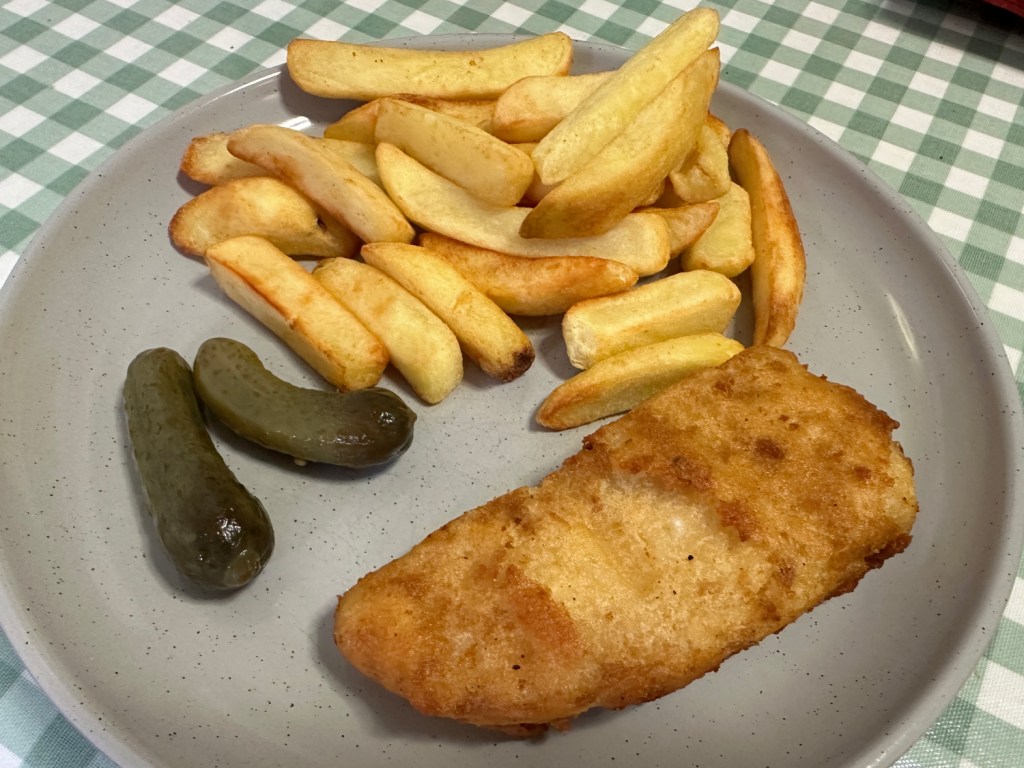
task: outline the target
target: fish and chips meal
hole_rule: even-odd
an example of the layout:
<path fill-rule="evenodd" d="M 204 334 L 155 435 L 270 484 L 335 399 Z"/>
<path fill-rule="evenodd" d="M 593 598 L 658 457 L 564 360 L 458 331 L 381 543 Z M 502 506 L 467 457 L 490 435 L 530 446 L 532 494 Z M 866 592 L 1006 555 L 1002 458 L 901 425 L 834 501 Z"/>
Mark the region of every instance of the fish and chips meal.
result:
<path fill-rule="evenodd" d="M 360 101 L 316 136 L 282 125 L 245 125 L 194 138 L 181 160 L 181 174 L 208 187 L 176 211 L 168 231 L 179 251 L 202 259 L 224 294 L 262 323 L 342 394 L 374 390 L 390 368 L 427 407 L 457 395 L 468 363 L 501 383 L 527 376 L 539 352 L 516 318 L 547 317 L 560 324 L 566 360 L 579 372 L 556 384 L 532 416 L 542 428 L 562 431 L 617 416 L 583 439 L 583 448 L 535 486 L 517 488 L 447 523 L 406 554 L 364 577 L 339 597 L 334 623 L 336 646 L 355 667 L 423 712 L 524 736 L 562 728 L 591 708 L 618 709 L 672 693 L 856 583 L 908 544 L 917 509 L 912 464 L 891 434 L 899 424 L 852 389 L 813 373 L 784 347 L 796 327 L 806 276 L 805 251 L 786 189 L 767 148 L 749 127 L 728 125 L 712 111 L 720 70 L 718 12 L 702 6 L 685 13 L 615 71 L 572 74 L 573 41 L 557 32 L 483 50 L 444 51 L 296 39 L 288 46 L 287 73 L 300 88 L 320 98 Z M 230 397 L 247 380 L 268 405 L 277 391 L 303 406 L 302 430 L 316 428 L 315 399 L 269 377 L 251 353 L 221 339 L 204 352 L 221 365 L 196 363 L 202 393 L 228 387 L 227 419 L 245 408 Z M 405 430 L 369 457 L 389 462 L 406 449 L 415 417 L 401 405 Z M 740 275 L 749 276 L 750 344 L 736 330 Z M 270 422 L 242 412 L 240 434 L 267 435 Z M 210 579 L 228 587 L 244 580 L 221 567 Z M 196 415 L 191 398 L 175 394 L 174 407 Z M 267 405 L 278 429 L 288 412 Z"/>

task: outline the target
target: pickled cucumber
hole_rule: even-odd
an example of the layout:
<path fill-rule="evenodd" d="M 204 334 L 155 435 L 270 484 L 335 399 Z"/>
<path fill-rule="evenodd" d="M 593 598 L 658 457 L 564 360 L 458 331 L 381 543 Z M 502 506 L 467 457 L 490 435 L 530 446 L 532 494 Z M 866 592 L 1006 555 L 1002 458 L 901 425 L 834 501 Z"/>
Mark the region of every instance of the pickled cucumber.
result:
<path fill-rule="evenodd" d="M 122 395 L 130 439 L 140 480 L 162 544 L 178 569 L 193 582 L 207 588 L 232 589 L 245 585 L 263 569 L 273 550 L 274 536 L 271 522 L 262 504 L 236 479 L 216 449 L 207 430 L 195 394 L 192 373 L 186 361 L 178 353 L 165 347 L 144 351 L 130 363 Z"/>
<path fill-rule="evenodd" d="M 346 392 L 306 389 L 285 382 L 267 370 L 255 352 L 240 342 L 223 338 L 212 338 L 201 346 L 194 361 L 193 373 L 197 394 L 210 411 L 236 433 L 265 447 L 291 456 L 297 460 L 325 463 L 354 468 L 368 467 L 389 462 L 403 453 L 411 443 L 416 415 L 397 394 L 383 388 L 375 387 Z"/>

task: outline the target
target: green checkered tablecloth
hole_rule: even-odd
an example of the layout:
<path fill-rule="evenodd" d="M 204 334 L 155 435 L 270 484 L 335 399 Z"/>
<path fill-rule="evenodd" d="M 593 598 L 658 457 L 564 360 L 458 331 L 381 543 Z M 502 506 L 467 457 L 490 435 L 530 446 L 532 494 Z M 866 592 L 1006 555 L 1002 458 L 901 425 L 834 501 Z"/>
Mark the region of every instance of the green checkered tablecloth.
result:
<path fill-rule="evenodd" d="M 910 201 L 961 264 L 991 312 L 1022 394 L 1024 390 L 1024 45 L 1021 20 L 983 5 L 936 0 L 776 0 L 711 0 L 722 16 L 723 78 L 785 108 L 854 153 Z M 0 285 L 36 231 L 73 188 L 131 137 L 202 94 L 260 69 L 284 62 L 284 44 L 298 35 L 355 41 L 459 31 L 540 33 L 560 29 L 578 39 L 594 39 L 636 49 L 692 4 L 687 0 L 349 0 L 264 0 L 260 3 L 145 0 L 5 0 L 0 9 Z M 972 677 L 937 723 L 898 764 L 904 768 L 1024 766 L 1024 583 L 1019 578 L 997 635 Z M 111 765 L 53 708 L 0 633 L 0 768 Z"/>

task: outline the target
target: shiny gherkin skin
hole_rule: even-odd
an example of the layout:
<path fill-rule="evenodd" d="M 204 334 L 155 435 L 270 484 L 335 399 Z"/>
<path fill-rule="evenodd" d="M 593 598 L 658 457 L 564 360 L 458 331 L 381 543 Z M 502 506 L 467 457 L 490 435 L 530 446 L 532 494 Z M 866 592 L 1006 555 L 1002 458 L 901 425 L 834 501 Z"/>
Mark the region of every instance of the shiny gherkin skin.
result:
<path fill-rule="evenodd" d="M 192 373 L 186 361 L 172 349 L 156 348 L 140 353 L 129 366 L 123 392 L 129 435 L 141 484 L 161 540 L 176 567 L 193 582 L 206 588 L 233 589 L 245 585 L 262 570 L 273 550 L 274 536 L 271 522 L 262 504 L 236 479 L 216 449 L 207 430 L 195 394 Z"/>
<path fill-rule="evenodd" d="M 301 460 L 358 468 L 388 463 L 403 453 L 411 443 L 416 415 L 398 395 L 386 389 L 376 387 L 341 393 L 297 387 L 280 379 L 266 369 L 256 354 L 241 342 L 223 338 L 213 338 L 201 345 L 194 362 L 193 373 L 197 394 L 210 411 L 236 433 L 263 446 Z"/>

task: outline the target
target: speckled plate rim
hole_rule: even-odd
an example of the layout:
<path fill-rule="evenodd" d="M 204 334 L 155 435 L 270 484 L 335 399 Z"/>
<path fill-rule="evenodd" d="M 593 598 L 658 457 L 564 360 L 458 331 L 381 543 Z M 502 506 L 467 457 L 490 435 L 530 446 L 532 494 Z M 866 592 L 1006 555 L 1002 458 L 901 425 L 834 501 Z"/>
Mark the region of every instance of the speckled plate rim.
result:
<path fill-rule="evenodd" d="M 851 155 L 801 121 L 723 81 L 721 88 L 735 98 L 744 98 L 788 125 L 793 132 L 804 138 L 836 149 L 837 157 L 849 167 L 851 173 L 873 178 L 884 202 L 903 217 L 935 258 L 934 265 L 943 268 L 958 288 L 954 298 L 965 303 L 980 320 L 979 337 L 984 346 L 983 356 L 989 360 L 1002 401 L 992 406 L 1003 410 L 1006 429 L 1002 449 L 1007 461 L 1009 484 L 1006 492 L 1004 544 L 996 553 L 1001 563 L 990 569 L 973 615 L 977 618 L 974 627 L 965 633 L 941 673 L 928 683 L 905 721 L 895 723 L 885 748 L 873 756 L 871 766 L 890 765 L 924 733 L 960 689 L 986 648 L 1008 598 L 1024 540 L 1024 522 L 1019 475 L 1024 446 L 1024 421 L 1021 417 L 1018 396 L 1002 346 L 991 324 L 981 321 L 988 313 L 962 269 L 955 263 L 935 235 L 902 198 Z M 8 596 L 9 575 L 0 564 L 5 589 L 0 592 L 0 622 L 31 673 L 62 712 L 109 755 L 130 765 L 143 758 L 128 749 L 108 723 L 101 725 L 80 700 L 73 683 L 54 674 L 46 651 L 25 641 L 31 618 Z M 145 131 L 128 142 L 62 202 L 49 222 L 41 228 L 0 293 L 0 322 L 14 302 L 22 274 L 38 268 L 38 252 L 49 237 L 53 223 L 72 212 L 125 153 L 147 144 L 149 133 Z M 281 68 L 274 68 L 221 88 L 167 117 L 164 121 L 180 120 L 214 102 L 281 75 Z M 513 39 L 507 35 L 456 35 L 429 37 L 426 42 L 437 47 L 465 47 L 467 38 L 480 45 L 493 45 Z M 612 46 L 591 43 L 580 44 L 595 51 L 622 52 Z M 423 45 L 424 38 L 388 41 L 397 45 Z"/>

